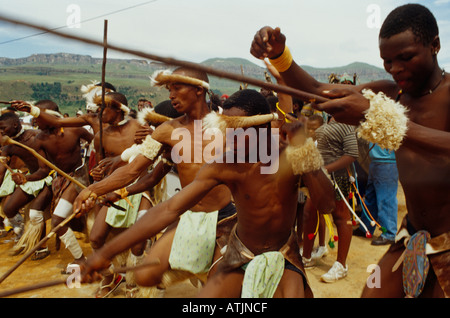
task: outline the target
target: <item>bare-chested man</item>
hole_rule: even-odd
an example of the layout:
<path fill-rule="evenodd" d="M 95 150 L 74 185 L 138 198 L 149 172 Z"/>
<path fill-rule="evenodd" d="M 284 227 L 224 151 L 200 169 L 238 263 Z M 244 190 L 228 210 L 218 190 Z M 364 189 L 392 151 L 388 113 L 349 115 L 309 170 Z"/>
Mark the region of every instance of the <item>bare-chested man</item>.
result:
<path fill-rule="evenodd" d="M 279 153 L 279 140 L 272 134 L 269 123 L 248 127 L 242 134 L 236 133 L 237 140 L 223 156 L 223 160 L 205 164 L 198 172 L 194 180 L 173 197 L 148 211 L 142 220 L 136 224 L 115 241 L 108 244 L 88 259 L 86 273 L 90 273 L 109 264 L 111 257 L 133 242 L 142 240 L 175 221 L 187 210 L 198 203 L 214 188 L 220 185 L 228 187 L 232 193 L 237 209 L 237 222 L 227 240 L 222 241 L 226 247 L 218 245 L 225 254 L 213 267 L 213 271 L 206 284 L 200 292 L 199 297 L 299 297 L 312 296 L 304 271 L 295 235 L 299 176 L 301 174 L 311 193 L 312 200 L 317 203 L 321 212 L 330 213 L 334 207 L 334 192 L 330 181 L 320 168 L 323 162 L 312 141 L 304 143 L 304 138 L 297 139 L 294 132 L 299 128 L 299 122 L 287 125 L 283 131 L 287 137 L 285 141 L 291 143 L 289 155 L 284 147 Z M 228 116 L 250 116 L 270 113 L 270 108 L 265 98 L 254 90 L 241 90 L 229 97 L 223 104 L 224 114 Z M 278 168 L 263 170 L 273 163 L 263 162 L 263 154 L 276 153 Z M 136 270 L 136 275 L 145 279 L 148 269 Z M 245 158 L 245 162 L 238 162 L 238 158 Z M 255 131 L 256 140 L 250 137 Z M 226 142 L 230 146 L 227 132 Z M 256 160 L 251 159 L 256 153 Z"/>
<path fill-rule="evenodd" d="M 286 47 L 286 38 L 278 28 L 265 27 L 257 32 L 252 43 L 251 52 L 257 58 L 267 58 L 280 67 L 279 71 L 288 85 L 333 99 L 315 106 L 319 109 L 332 114 L 336 120 L 360 126 L 358 131 L 364 136 L 382 134 L 379 141 L 392 141 L 393 150 L 397 148 L 396 155 L 400 181 L 404 190 L 408 214 L 397 236 L 398 244 L 393 245 L 380 261 L 380 288 L 365 288 L 362 295 L 366 297 L 413 297 L 422 296 L 435 297 L 450 296 L 448 270 L 450 262 L 449 241 L 450 226 L 449 209 L 450 171 L 448 146 L 450 138 L 450 77 L 438 64 L 437 56 L 441 47 L 437 23 L 432 13 L 426 8 L 417 4 L 408 4 L 397 8 L 390 13 L 381 27 L 379 37 L 379 47 L 386 71 L 392 75 L 394 81 L 379 81 L 353 87 L 337 87 L 317 82 L 294 62 Z M 369 92 L 361 93 L 363 89 L 371 89 L 374 93 L 382 92 L 392 99 L 387 101 L 380 95 L 374 95 Z M 391 101 L 396 100 L 407 108 L 407 121 L 401 107 Z M 403 264 L 400 258 L 405 250 L 404 244 L 409 239 Z M 431 264 L 425 283 L 420 277 L 426 277 L 428 260 Z M 412 250 L 421 252 L 414 256 Z M 424 267 L 415 267 L 419 262 Z"/>
<path fill-rule="evenodd" d="M 50 169 L 44 163 L 40 161 L 27 150 L 17 145 L 12 144 L 2 147 L 2 156 L 6 165 L 0 165 L 0 180 L 5 181 L 2 185 L 2 192 L 11 185 L 11 193 L 5 200 L 3 211 L 15 229 L 22 218 L 19 210 L 32 201 L 29 210 L 29 223 L 25 229 L 25 233 L 16 233 L 18 240 L 13 250 L 13 254 L 24 252 L 25 253 L 36 245 L 45 235 L 44 210 L 50 205 L 52 197 L 51 186 L 53 177 L 49 175 Z M 24 145 L 33 148 L 35 139 L 40 132 L 39 130 L 27 130 L 23 129 L 19 117 L 13 112 L 3 114 L 0 118 L 0 133 L 7 136 Z M 49 253 L 48 248 L 39 248 L 31 259 L 40 259 L 46 257 Z M 17 158 L 24 164 L 28 171 L 25 175 L 19 172 L 11 172 L 23 167 L 18 165 Z M 45 153 L 41 150 L 39 154 L 45 157 Z M 21 186 L 15 186 L 17 182 Z"/>
<path fill-rule="evenodd" d="M 91 185 L 79 195 L 74 204 L 74 211 L 80 210 L 82 204 L 91 202 L 90 197 L 95 199 L 98 195 L 102 195 L 130 184 L 140 173 L 148 168 L 158 157 L 160 153 L 164 152 L 163 165 L 171 165 L 171 149 L 180 143 L 180 134 L 176 139 L 171 135 L 175 132 L 186 132 L 185 148 L 188 159 L 177 162 L 176 166 L 182 188 L 191 183 L 199 169 L 204 164 L 203 155 L 199 158 L 193 156 L 202 152 L 205 146 L 209 144 L 208 140 L 195 141 L 193 136 L 198 136 L 199 130 L 201 135 L 201 119 L 210 112 L 206 100 L 206 96 L 209 89 L 208 78 L 205 73 L 183 68 L 179 68 L 169 74 L 165 72 L 155 76 L 158 85 L 166 85 L 169 91 L 169 97 L 175 110 L 185 115 L 165 122 L 157 127 L 151 135 L 146 138 L 142 144 L 142 154 L 138 155 L 131 163 L 118 169 L 107 178 L 100 182 Z M 149 252 L 152 257 L 160 259 L 161 264 L 150 269 L 145 281 L 141 281 L 139 285 L 148 286 L 155 286 L 161 283 L 164 274 L 170 269 L 178 269 L 189 275 L 195 274 L 204 275 L 211 264 L 215 237 L 209 242 L 209 248 L 206 254 L 198 256 L 202 263 L 200 267 L 198 262 L 194 262 L 186 267 L 182 264 L 183 260 L 175 257 L 181 250 L 172 248 L 174 240 L 183 242 L 182 233 L 176 233 L 176 223 L 158 239 Z M 193 218 L 202 214 L 202 220 L 195 220 L 207 224 L 213 224 L 214 232 L 217 220 L 235 213 L 235 209 L 231 201 L 231 194 L 227 186 L 219 185 L 213 189 L 201 202 L 192 207 L 191 212 L 208 212 L 217 211 L 213 213 L 196 213 Z"/>
<path fill-rule="evenodd" d="M 80 142 L 83 141 L 91 142 L 94 136 L 85 129 L 81 127 L 69 127 L 61 128 L 50 125 L 40 117 L 46 115 L 62 117 L 56 104 L 49 100 L 44 100 L 39 102 L 34 105 L 30 105 L 19 101 L 12 105 L 18 109 L 26 110 L 35 117 L 36 124 L 40 128 L 41 132 L 35 138 L 34 148 L 45 153 L 49 161 L 67 174 L 71 174 L 83 184 L 87 186 L 89 182 L 87 168 L 86 166 L 82 164 Z M 72 203 L 76 196 L 80 190 L 77 186 L 62 176 L 58 176 L 52 181 L 53 195 L 57 201 L 52 217 L 52 228 L 56 227 L 72 213 Z M 84 254 L 71 228 L 67 224 L 58 230 L 57 234 L 68 250 L 70 251 L 76 262 L 84 261 Z M 28 177 L 29 178 L 42 174 L 40 169 Z"/>
<path fill-rule="evenodd" d="M 56 127 L 82 127 L 87 124 L 91 126 L 95 132 L 94 143 L 98 164 L 91 172 L 95 181 L 101 180 L 118 166 L 126 164 L 121 159 L 122 152 L 134 144 L 135 133 L 143 127 L 138 120 L 128 117 L 129 110 L 127 99 L 123 94 L 116 92 L 106 92 L 105 97 L 105 107 L 102 114 L 102 139 L 100 143 L 100 127 L 97 113 L 91 113 L 72 118 L 58 118 L 45 113 L 39 113 L 38 119 Z M 138 213 L 147 210 L 151 205 L 149 198 L 141 193 L 129 198 L 131 205 L 124 201 L 116 203 L 127 211 L 119 211 L 113 207 L 99 206 L 94 210 L 95 220 L 89 234 L 91 246 L 96 249 L 102 246 L 112 230 L 119 231 L 126 228 L 136 220 Z M 121 283 L 123 277 L 119 275 L 112 275 L 103 281 L 96 296 L 103 297 L 110 294 L 113 289 Z M 132 257 L 142 255 L 145 244 L 141 244 L 132 250 Z M 92 100 L 99 108 L 101 104 L 101 96 L 97 95 Z M 104 155 L 99 151 L 101 142 Z M 28 110 L 25 106 L 22 110 Z"/>

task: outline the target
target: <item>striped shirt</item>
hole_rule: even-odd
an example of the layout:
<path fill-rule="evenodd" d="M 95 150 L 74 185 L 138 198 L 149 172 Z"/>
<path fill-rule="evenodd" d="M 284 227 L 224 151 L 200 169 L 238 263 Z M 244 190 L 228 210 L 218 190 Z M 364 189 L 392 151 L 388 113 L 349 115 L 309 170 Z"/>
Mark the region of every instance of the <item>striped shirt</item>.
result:
<path fill-rule="evenodd" d="M 356 136 L 355 127 L 350 125 L 339 123 L 333 120 L 329 123 L 321 126 L 316 130 L 317 146 L 323 158 L 325 165 L 327 165 L 337 160 L 344 155 L 347 155 L 358 159 L 359 154 L 358 149 L 358 144 Z M 347 175 L 346 169 L 342 169 L 333 173 L 337 176 L 343 176 Z"/>

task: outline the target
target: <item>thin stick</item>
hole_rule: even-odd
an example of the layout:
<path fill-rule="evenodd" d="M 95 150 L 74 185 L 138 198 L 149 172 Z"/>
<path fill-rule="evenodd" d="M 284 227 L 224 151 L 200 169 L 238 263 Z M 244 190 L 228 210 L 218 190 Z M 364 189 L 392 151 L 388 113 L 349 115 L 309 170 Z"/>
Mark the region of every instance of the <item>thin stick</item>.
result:
<path fill-rule="evenodd" d="M 263 87 L 278 92 L 287 94 L 298 98 L 306 102 L 316 101 L 314 102 L 319 103 L 328 101 L 327 98 L 292 88 L 287 86 L 274 84 L 253 78 L 244 76 L 239 74 L 231 73 L 209 67 L 199 64 L 167 57 L 163 57 L 153 54 L 145 53 L 140 51 L 119 47 L 108 43 L 107 48 L 117 51 L 137 56 L 144 58 L 161 62 L 168 65 L 173 65 L 192 69 L 202 71 L 217 77 L 225 78 L 239 82 L 243 82 L 260 87 Z M 102 47 L 105 45 L 101 42 L 83 37 L 76 36 L 64 33 L 30 23 L 17 20 L 0 15 L 0 20 L 10 23 L 16 24 L 31 28 L 37 29 L 64 38 L 83 42 L 89 44 Z"/>
<path fill-rule="evenodd" d="M 34 149 L 14 140 L 6 135 L 1 138 L 1 143 L 2 145 L 13 144 L 22 147 L 27 150 L 31 152 L 36 158 L 44 162 L 47 166 L 56 171 L 61 175 L 66 178 L 70 181 L 74 183 L 82 189 L 88 188 L 86 186 L 68 174 L 63 171 L 55 165 L 42 156 L 36 151 Z M 125 209 L 113 203 L 108 203 L 108 205 L 120 210 L 125 211 Z M 126 200 L 130 204 L 132 203 L 128 200 Z"/>
<path fill-rule="evenodd" d="M 12 104 L 12 102 L 8 101 L 0 101 L 0 104 Z"/>
<path fill-rule="evenodd" d="M 67 277 L 64 278 L 48 281 L 26 286 L 24 286 L 1 292 L 0 293 L 0 298 L 6 297 L 17 294 L 39 289 L 50 287 L 67 283 Z M 152 261 L 143 263 L 136 266 L 130 267 L 121 267 L 116 269 L 104 271 L 100 274 L 105 275 L 109 275 L 117 273 L 121 273 L 129 271 L 132 271 L 146 267 L 151 266 L 159 265 L 161 260 L 157 259 Z"/>
<path fill-rule="evenodd" d="M 102 72 L 102 83 L 101 81 L 102 89 L 102 96 L 101 94 L 102 101 L 102 105 L 99 114 L 99 122 L 100 128 L 99 135 L 100 153 L 103 159 L 105 156 L 105 154 L 103 146 L 103 124 L 102 120 L 103 112 L 105 108 L 105 76 L 106 72 L 107 50 L 107 36 L 108 20 L 104 20 L 104 28 L 103 47 L 103 51 Z"/>
<path fill-rule="evenodd" d="M 0 161 L 3 166 L 12 174 L 13 173 L 15 173 L 9 165 L 5 162 L 3 158 L 5 157 L 0 157 Z"/>
<path fill-rule="evenodd" d="M 58 230 L 64 226 L 73 219 L 76 215 L 76 213 L 73 213 L 56 226 L 56 227 L 49 232 L 49 234 L 40 241 L 29 251 L 18 261 L 5 273 L 0 277 L 0 284 L 12 273 L 26 260 L 37 250 L 55 234 Z"/>
<path fill-rule="evenodd" d="M 32 148 L 25 145 L 21 143 L 16 141 L 6 135 L 2 137 L 2 145 L 11 144 L 17 145 L 23 148 L 24 148 L 30 152 L 38 159 L 42 161 L 49 167 L 54 170 L 58 172 L 58 173 L 77 185 L 81 188 L 86 188 L 86 186 L 81 183 L 77 180 L 72 177 L 49 161 Z"/>
<path fill-rule="evenodd" d="M 73 219 L 78 213 L 73 213 L 70 215 L 60 223 L 45 237 L 33 248 L 28 252 L 14 265 L 4 274 L 0 278 L 0 284 L 31 255 L 38 249 L 48 240 L 60 229 Z M 24 148 L 29 151 L 37 158 L 41 160 L 64 177 L 78 185 L 80 188 L 84 189 L 87 187 L 63 171 L 43 157 L 37 152 L 33 149 L 21 143 L 16 141 L 6 135 L 2 137 L 2 145 L 9 144 L 14 144 Z M 114 204 L 110 204 L 117 209 L 124 210 L 123 208 L 118 206 Z"/>

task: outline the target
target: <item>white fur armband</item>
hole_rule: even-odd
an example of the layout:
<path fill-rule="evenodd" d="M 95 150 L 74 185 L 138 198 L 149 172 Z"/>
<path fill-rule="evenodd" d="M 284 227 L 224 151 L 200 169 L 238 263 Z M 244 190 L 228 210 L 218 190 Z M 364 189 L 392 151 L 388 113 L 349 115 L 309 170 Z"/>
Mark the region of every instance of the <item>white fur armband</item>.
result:
<path fill-rule="evenodd" d="M 152 138 L 151 135 L 147 135 L 147 136 L 143 142 L 140 146 L 140 153 L 150 160 L 154 160 L 158 154 L 162 146 L 162 144 Z"/>
<path fill-rule="evenodd" d="M 135 157 L 141 153 L 140 150 L 141 145 L 135 144 L 132 145 L 132 146 L 124 150 L 121 155 L 121 160 L 128 163 L 134 160 Z"/>
<path fill-rule="evenodd" d="M 312 138 L 308 138 L 303 145 L 299 146 L 291 146 L 291 145 L 286 148 L 286 155 L 295 175 L 299 175 L 320 169 L 324 164 L 323 159 Z"/>
<path fill-rule="evenodd" d="M 380 92 L 377 94 L 370 90 L 363 90 L 363 96 L 370 100 L 370 107 L 365 115 L 365 121 L 361 123 L 357 130 L 358 137 L 362 138 L 373 143 L 377 143 L 381 148 L 392 150 L 397 150 L 400 146 L 404 137 L 406 135 L 408 119 L 406 115 L 407 109 L 399 103 L 387 97 L 384 93 Z"/>
<path fill-rule="evenodd" d="M 31 115 L 36 118 L 39 117 L 40 113 L 40 108 L 36 106 L 32 105 L 30 105 L 30 113 L 29 111 L 30 115 Z"/>

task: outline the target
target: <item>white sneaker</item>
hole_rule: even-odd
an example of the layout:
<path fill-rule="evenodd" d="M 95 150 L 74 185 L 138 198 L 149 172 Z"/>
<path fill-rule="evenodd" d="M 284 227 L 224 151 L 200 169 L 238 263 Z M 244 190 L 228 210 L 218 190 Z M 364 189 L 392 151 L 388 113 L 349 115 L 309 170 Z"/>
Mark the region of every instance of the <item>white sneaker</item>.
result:
<path fill-rule="evenodd" d="M 303 263 L 305 268 L 310 268 L 315 266 L 316 264 L 316 260 L 312 257 L 308 259 L 309 258 L 302 257 Z"/>
<path fill-rule="evenodd" d="M 345 269 L 344 267 L 340 262 L 336 261 L 331 268 L 327 273 L 321 276 L 321 280 L 325 282 L 330 283 L 334 282 L 347 276 L 348 269 L 348 265 L 346 265 Z"/>
<path fill-rule="evenodd" d="M 328 250 L 326 246 L 320 246 L 312 252 L 311 257 L 314 259 L 319 259 L 327 255 L 328 255 Z"/>

